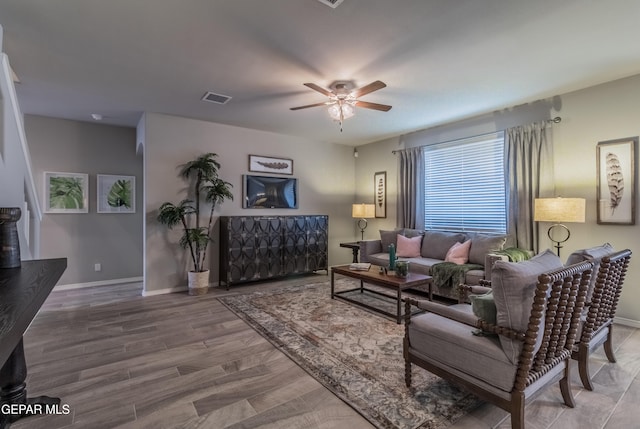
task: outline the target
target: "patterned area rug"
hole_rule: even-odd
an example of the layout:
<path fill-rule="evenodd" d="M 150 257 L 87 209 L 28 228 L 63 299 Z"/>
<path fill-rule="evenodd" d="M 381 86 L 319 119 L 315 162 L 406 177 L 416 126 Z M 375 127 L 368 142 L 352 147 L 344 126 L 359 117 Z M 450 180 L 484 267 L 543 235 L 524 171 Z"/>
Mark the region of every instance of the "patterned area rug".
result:
<path fill-rule="evenodd" d="M 300 366 L 377 427 L 405 429 L 424 428 L 444 428 L 479 404 L 479 400 L 420 368 L 413 366 L 412 388 L 408 389 L 404 383 L 404 362 L 402 354 L 404 327 L 387 318 L 338 300 L 331 300 L 329 282 L 301 286 L 297 286 L 271 291 L 218 298 L 230 309 L 285 353 Z M 340 289 L 352 288 L 354 284 L 348 279 L 336 281 Z M 363 299 L 382 303 L 378 296 L 365 294 Z M 391 312 L 396 309 L 391 301 Z"/>

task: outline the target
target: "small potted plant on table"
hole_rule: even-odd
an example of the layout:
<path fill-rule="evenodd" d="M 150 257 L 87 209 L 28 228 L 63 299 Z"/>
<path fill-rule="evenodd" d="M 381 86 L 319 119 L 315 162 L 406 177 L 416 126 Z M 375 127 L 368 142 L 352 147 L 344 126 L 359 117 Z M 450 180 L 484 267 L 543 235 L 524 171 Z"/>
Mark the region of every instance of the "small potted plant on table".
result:
<path fill-rule="evenodd" d="M 179 224 L 183 228 L 183 234 L 179 242 L 180 246 L 189 250 L 194 269 L 188 273 L 190 295 L 199 295 L 207 293 L 209 282 L 209 270 L 205 268 L 208 244 L 211 240 L 211 231 L 213 224 L 213 215 L 217 204 L 222 203 L 225 199 L 233 200 L 231 189 L 232 185 L 220 178 L 218 172 L 220 164 L 215 153 L 205 153 L 194 160 L 181 165 L 179 175 L 192 184 L 194 188 L 188 188 L 193 199 L 186 198 L 176 205 L 170 202 L 165 202 L 160 206 L 157 217 L 158 221 L 171 229 Z M 207 203 L 211 205 L 206 226 L 201 225 L 201 203 Z"/>

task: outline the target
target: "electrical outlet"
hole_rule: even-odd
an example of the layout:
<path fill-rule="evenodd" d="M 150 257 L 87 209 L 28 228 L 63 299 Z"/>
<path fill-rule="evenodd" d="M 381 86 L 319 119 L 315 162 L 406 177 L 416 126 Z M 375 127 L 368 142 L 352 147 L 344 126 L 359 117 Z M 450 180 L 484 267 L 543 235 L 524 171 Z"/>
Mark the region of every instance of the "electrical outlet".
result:
<path fill-rule="evenodd" d="M 101 271 L 101 265 L 100 263 L 96 263 L 94 266 L 94 270 L 97 272 Z"/>

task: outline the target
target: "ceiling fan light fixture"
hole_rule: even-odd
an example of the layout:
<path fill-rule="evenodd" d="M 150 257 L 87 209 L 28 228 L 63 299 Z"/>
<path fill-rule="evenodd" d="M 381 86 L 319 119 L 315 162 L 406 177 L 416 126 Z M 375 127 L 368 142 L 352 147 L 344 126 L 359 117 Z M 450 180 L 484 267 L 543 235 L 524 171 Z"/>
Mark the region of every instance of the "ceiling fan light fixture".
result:
<path fill-rule="evenodd" d="M 346 102 L 337 102 L 332 104 L 328 108 L 328 114 L 333 120 L 341 122 L 342 120 L 350 118 L 354 116 L 355 110 L 353 104 Z"/>

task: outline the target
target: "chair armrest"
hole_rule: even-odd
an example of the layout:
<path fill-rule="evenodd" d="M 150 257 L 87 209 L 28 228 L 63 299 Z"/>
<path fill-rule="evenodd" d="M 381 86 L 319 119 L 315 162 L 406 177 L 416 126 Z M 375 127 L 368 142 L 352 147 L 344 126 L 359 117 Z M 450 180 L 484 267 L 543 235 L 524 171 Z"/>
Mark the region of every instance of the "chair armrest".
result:
<path fill-rule="evenodd" d="M 369 262 L 369 255 L 382 252 L 382 245 L 381 240 L 363 240 L 359 241 L 360 249 L 360 262 Z"/>
<path fill-rule="evenodd" d="M 405 324 L 410 322 L 411 314 L 411 304 L 419 308 L 472 327 L 478 328 L 487 333 L 492 333 L 502 335 L 517 341 L 524 341 L 525 337 L 525 333 L 514 330 L 511 328 L 491 324 L 475 316 L 474 314 L 463 311 L 430 301 L 424 300 L 416 300 L 408 297 L 405 302 Z"/>
<path fill-rule="evenodd" d="M 472 313 L 467 312 L 452 308 L 446 305 L 439 304 L 435 302 L 424 300 L 418 300 L 410 299 L 409 302 L 413 305 L 419 308 L 439 315 L 473 327 L 478 327 L 478 323 L 479 319 Z"/>
<path fill-rule="evenodd" d="M 485 279 L 491 279 L 492 268 L 496 261 L 500 260 L 505 261 L 509 260 L 508 256 L 504 255 L 500 255 L 491 253 L 485 254 L 484 275 Z"/>
<path fill-rule="evenodd" d="M 462 284 L 458 286 L 459 297 L 458 302 L 461 303 L 469 302 L 469 294 L 478 294 L 478 295 L 487 293 L 492 290 L 490 286 L 492 283 L 480 280 L 483 285 L 470 285 Z"/>
<path fill-rule="evenodd" d="M 489 286 L 479 285 L 464 285 L 468 288 L 468 292 L 474 294 L 484 294 L 489 292 L 493 289 Z"/>

